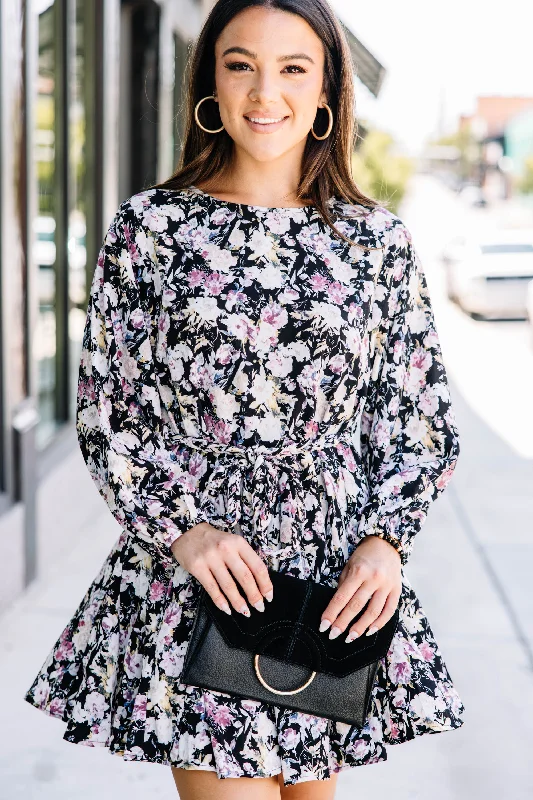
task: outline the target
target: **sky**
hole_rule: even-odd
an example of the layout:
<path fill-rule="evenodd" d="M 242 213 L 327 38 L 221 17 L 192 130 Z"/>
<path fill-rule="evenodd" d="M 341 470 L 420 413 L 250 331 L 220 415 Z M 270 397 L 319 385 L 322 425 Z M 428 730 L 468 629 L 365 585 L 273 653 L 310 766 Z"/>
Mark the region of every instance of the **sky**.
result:
<path fill-rule="evenodd" d="M 527 0 L 507 0 L 503 4 L 478 0 L 449 0 L 441 4 L 418 0 L 381 0 L 377 3 L 354 0 L 329 0 L 340 18 L 388 71 L 377 99 L 360 82 L 356 80 L 356 114 L 373 124 L 390 132 L 402 150 L 413 155 L 420 151 L 427 137 L 454 131 L 460 113 L 473 114 L 477 95 L 533 96 L 533 60 L 531 56 L 533 45 L 533 5 Z"/>

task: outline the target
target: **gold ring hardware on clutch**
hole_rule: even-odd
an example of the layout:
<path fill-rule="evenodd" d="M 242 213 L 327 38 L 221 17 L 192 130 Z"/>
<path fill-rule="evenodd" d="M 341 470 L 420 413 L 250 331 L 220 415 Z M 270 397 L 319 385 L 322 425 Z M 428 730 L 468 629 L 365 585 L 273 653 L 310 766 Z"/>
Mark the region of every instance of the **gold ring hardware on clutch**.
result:
<path fill-rule="evenodd" d="M 269 685 L 264 679 L 260 673 L 258 659 L 259 661 L 259 654 L 255 654 L 254 661 L 255 672 L 262 685 L 273 693 L 281 695 L 292 695 L 297 693 L 308 687 L 316 675 L 316 671 L 313 671 L 311 675 L 301 687 L 293 690 L 278 690 Z"/>

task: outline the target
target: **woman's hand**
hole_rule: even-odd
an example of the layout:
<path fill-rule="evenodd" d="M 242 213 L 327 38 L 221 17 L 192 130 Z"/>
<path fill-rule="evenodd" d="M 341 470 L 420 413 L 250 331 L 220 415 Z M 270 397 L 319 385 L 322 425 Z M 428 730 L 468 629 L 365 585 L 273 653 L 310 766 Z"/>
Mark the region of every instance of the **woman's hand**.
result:
<path fill-rule="evenodd" d="M 329 639 L 334 638 L 344 632 L 351 621 L 365 605 L 368 600 L 372 598 L 366 611 L 352 627 L 345 641 L 352 641 L 369 627 L 368 635 L 372 635 L 391 618 L 397 606 L 402 590 L 401 561 L 398 551 L 388 542 L 374 535 L 368 535 L 358 545 L 346 563 L 340 576 L 336 592 L 323 613 L 319 630 L 324 631 L 331 625 Z"/>
<path fill-rule="evenodd" d="M 250 604 L 260 611 L 264 611 L 263 596 L 271 602 L 273 589 L 266 565 L 248 542 L 240 535 L 220 530 L 203 521 L 173 541 L 171 549 L 178 563 L 192 574 L 204 587 L 216 605 L 230 615 L 231 611 L 227 598 L 236 610 L 249 617 L 250 611 L 233 578 L 234 575 L 242 587 Z"/>

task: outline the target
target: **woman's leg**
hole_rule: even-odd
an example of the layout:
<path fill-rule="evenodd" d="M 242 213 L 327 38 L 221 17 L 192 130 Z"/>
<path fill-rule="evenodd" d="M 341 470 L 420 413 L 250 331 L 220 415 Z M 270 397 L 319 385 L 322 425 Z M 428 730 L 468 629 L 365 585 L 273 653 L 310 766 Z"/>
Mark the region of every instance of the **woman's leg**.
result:
<path fill-rule="evenodd" d="M 281 800 L 333 800 L 335 793 L 338 775 L 337 773 L 332 775 L 329 779 L 323 780 L 312 780 L 290 785 L 284 786 L 281 774 L 277 775 L 281 793 Z"/>
<path fill-rule="evenodd" d="M 251 800 L 280 800 L 280 789 L 277 776 L 263 778 L 253 777 L 244 777 L 219 779 L 215 771 L 194 769 L 172 768 L 173 777 L 181 800 Z"/>

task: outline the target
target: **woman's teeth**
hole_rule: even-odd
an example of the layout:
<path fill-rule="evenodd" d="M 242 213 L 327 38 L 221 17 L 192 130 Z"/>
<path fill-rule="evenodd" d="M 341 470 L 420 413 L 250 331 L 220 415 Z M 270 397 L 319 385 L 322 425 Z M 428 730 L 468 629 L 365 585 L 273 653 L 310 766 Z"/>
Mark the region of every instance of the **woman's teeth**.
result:
<path fill-rule="evenodd" d="M 259 124 L 271 124 L 276 123 L 281 121 L 285 118 L 284 117 L 278 118 L 258 118 L 248 117 L 246 118 L 253 122 Z"/>

